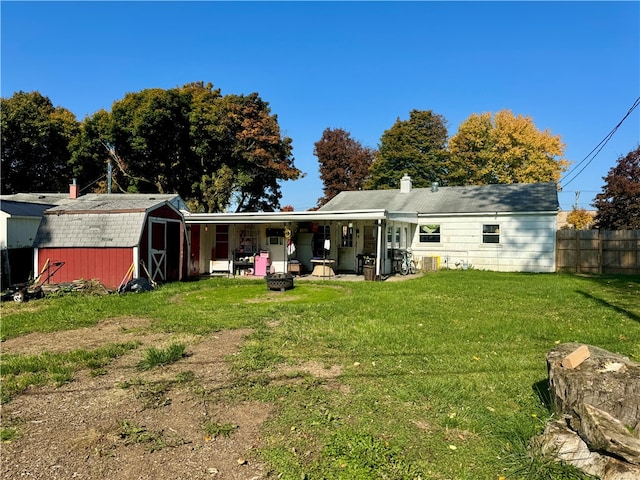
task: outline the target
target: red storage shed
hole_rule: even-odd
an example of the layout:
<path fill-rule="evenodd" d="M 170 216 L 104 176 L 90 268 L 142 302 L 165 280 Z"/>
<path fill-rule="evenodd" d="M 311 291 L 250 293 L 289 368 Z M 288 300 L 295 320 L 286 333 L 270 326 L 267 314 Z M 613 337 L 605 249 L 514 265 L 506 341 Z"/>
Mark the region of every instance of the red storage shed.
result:
<path fill-rule="evenodd" d="M 64 267 L 56 274 L 55 283 L 61 283 L 81 279 L 98 279 L 109 288 L 118 288 L 133 265 L 133 277 L 149 277 L 159 283 L 184 279 L 187 275 L 187 246 L 184 220 L 180 209 L 185 204 L 178 195 L 140 194 L 90 194 L 46 211 L 34 242 L 34 268 L 40 272 L 46 262 L 65 262 Z"/>

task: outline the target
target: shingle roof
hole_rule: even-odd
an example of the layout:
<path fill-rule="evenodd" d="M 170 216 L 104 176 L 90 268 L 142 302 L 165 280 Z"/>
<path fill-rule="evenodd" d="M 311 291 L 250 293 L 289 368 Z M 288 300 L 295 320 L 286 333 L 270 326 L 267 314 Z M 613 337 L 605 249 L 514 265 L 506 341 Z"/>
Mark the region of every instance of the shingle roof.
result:
<path fill-rule="evenodd" d="M 63 208 L 60 210 L 79 210 L 88 208 L 105 210 L 114 209 L 149 208 L 165 201 L 170 203 L 179 210 L 188 210 L 185 203 L 178 194 L 90 194 L 82 195 L 75 199 L 70 198 L 69 193 L 16 193 L 18 194 L 0 195 L 0 201 L 15 201 L 38 204 L 45 204 L 49 206 L 68 206 L 68 208 Z M 102 207 L 93 202 L 102 202 Z M 88 207 L 89 202 L 93 205 Z"/>
<path fill-rule="evenodd" d="M 132 211 L 145 211 L 165 202 L 172 203 L 178 196 L 173 194 L 88 194 L 50 209 L 47 214 L 59 214 L 63 212 L 71 213 L 78 212 L 91 212 L 98 213 Z"/>
<path fill-rule="evenodd" d="M 453 214 L 509 212 L 556 212 L 559 206 L 556 183 L 532 183 L 530 184 L 508 184 L 473 186 L 438 187 L 437 191 L 427 188 L 416 188 L 407 193 L 402 193 L 398 190 L 343 191 L 318 210 L 320 211 L 339 211 L 359 209 L 384 209 L 390 212 L 411 212 L 421 214 Z"/>
<path fill-rule="evenodd" d="M 52 207 L 54 205 L 46 204 L 39 204 L 7 200 L 0 200 L 0 210 L 12 216 L 23 217 L 42 217 L 45 210 Z"/>
<path fill-rule="evenodd" d="M 168 195 L 152 194 L 88 194 L 52 208 L 46 211 L 33 244 L 38 248 L 55 247 L 63 248 L 74 247 L 132 247 L 139 244 L 147 213 L 151 210 L 167 203 L 176 206 L 176 202 L 182 202 L 179 196 L 172 194 Z"/>
<path fill-rule="evenodd" d="M 0 195 L 0 200 L 5 201 L 16 201 L 28 203 L 41 204 L 49 205 L 49 206 L 62 204 L 71 201 L 69 194 L 61 193 L 16 193 L 18 194 Z"/>
<path fill-rule="evenodd" d="M 144 224 L 146 213 L 142 211 L 127 213 L 105 213 L 99 214 L 91 213 L 66 214 L 54 215 L 48 214 L 44 216 L 33 244 L 39 248 L 52 247 L 135 247 L 139 242 Z"/>

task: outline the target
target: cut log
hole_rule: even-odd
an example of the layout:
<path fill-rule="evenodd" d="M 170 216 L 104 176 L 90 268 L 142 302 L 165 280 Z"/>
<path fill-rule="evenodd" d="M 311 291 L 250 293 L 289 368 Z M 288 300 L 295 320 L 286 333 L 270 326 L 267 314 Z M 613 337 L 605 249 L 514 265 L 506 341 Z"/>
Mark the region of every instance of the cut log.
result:
<path fill-rule="evenodd" d="M 533 454 L 539 453 L 552 457 L 557 460 L 574 466 L 587 474 L 595 476 L 601 480 L 638 480 L 640 476 L 640 466 L 627 463 L 613 457 L 590 451 L 587 445 L 577 433 L 570 429 L 564 421 L 558 420 L 548 423 L 543 434 L 533 439 L 531 446 Z"/>
<path fill-rule="evenodd" d="M 578 434 L 587 444 L 590 450 L 612 454 L 636 465 L 640 465 L 640 439 L 636 438 L 635 433 L 619 421 L 607 413 L 591 405 L 585 403 L 576 409 L 576 413 L 580 418 Z"/>

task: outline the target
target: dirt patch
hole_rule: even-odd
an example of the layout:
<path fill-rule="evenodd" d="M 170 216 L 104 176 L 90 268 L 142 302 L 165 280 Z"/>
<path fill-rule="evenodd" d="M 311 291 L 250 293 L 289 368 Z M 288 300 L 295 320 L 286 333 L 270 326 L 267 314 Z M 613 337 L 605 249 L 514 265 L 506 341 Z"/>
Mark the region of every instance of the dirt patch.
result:
<path fill-rule="evenodd" d="M 102 321 L 96 327 L 46 334 L 32 334 L 2 342 L 3 353 L 40 353 L 44 351 L 66 351 L 79 348 L 92 349 L 110 343 L 119 343 L 134 340 L 157 345 L 179 340 L 187 344 L 187 357 L 173 364 L 141 373 L 136 367 L 143 353 L 138 349 L 112 362 L 106 369 L 106 374 L 94 377 L 83 371 L 76 374 L 74 381 L 59 388 L 49 387 L 33 388 L 16 398 L 2 408 L 2 426 L 18 428 L 18 437 L 2 445 L 1 477 L 7 479 L 29 478 L 48 479 L 94 478 L 171 480 L 184 479 L 267 479 L 264 467 L 255 458 L 261 424 L 274 412 L 271 405 L 255 402 L 229 402 L 224 394 L 232 385 L 232 375 L 225 357 L 238 351 L 249 330 L 224 331 L 202 337 L 172 337 L 165 334 L 146 334 L 147 319 L 121 318 Z M 229 435 L 213 436 L 206 425 L 229 426 Z"/>
<path fill-rule="evenodd" d="M 309 361 L 298 365 L 283 365 L 273 371 L 270 376 L 271 380 L 274 384 L 298 384 L 302 382 L 302 378 L 298 375 L 303 374 L 308 375 L 325 380 L 322 387 L 328 390 L 338 391 L 344 395 L 350 394 L 351 390 L 348 386 L 344 385 L 338 380 L 343 372 L 343 367 L 339 365 L 326 366 L 318 362 L 313 361 Z"/>
<path fill-rule="evenodd" d="M 125 343 L 131 341 L 139 341 L 143 344 L 148 343 L 167 336 L 166 334 L 148 334 L 145 330 L 150 324 L 149 319 L 130 317 L 116 318 L 106 319 L 91 327 L 87 327 L 71 330 L 46 333 L 36 332 L 3 341 L 0 347 L 3 353 L 32 355 L 44 352 L 60 353 L 80 349 L 92 350 L 111 343 Z"/>
<path fill-rule="evenodd" d="M 276 376 L 285 376 L 294 374 L 300 372 L 314 376 L 318 378 L 329 379 L 335 379 L 342 375 L 343 370 L 342 366 L 334 365 L 327 367 L 318 362 L 313 361 L 309 361 L 302 364 L 293 366 L 291 365 L 285 365 L 278 368 L 274 374 Z"/>

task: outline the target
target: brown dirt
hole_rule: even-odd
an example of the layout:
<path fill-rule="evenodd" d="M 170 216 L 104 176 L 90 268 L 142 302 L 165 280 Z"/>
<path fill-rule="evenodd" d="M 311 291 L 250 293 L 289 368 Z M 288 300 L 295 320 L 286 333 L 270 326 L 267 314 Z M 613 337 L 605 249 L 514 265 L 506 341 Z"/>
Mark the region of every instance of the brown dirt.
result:
<path fill-rule="evenodd" d="M 2 353 L 37 353 L 45 351 L 59 352 L 77 349 L 93 349 L 109 343 L 139 341 L 144 345 L 162 346 L 177 341 L 187 344 L 187 357 L 175 363 L 143 372 L 135 367 L 142 357 L 142 346 L 107 365 L 105 375 L 92 376 L 86 371 L 77 372 L 73 381 L 58 388 L 52 386 L 32 388 L 2 407 L 2 426 L 18 428 L 19 436 L 2 444 L 0 476 L 5 479 L 31 478 L 38 479 L 152 479 L 156 480 L 201 479 L 262 479 L 268 476 L 254 454 L 260 442 L 260 427 L 273 411 L 273 406 L 264 403 L 223 400 L 223 391 L 231 386 L 232 377 L 226 357 L 237 352 L 249 330 L 224 331 L 201 337 L 145 333 L 148 321 L 136 318 L 107 319 L 94 327 L 46 334 L 36 333 L 2 342 Z M 238 426 L 229 436 L 208 437 L 202 426 L 209 422 Z M 185 372 L 193 372 L 193 382 L 177 382 Z"/>

